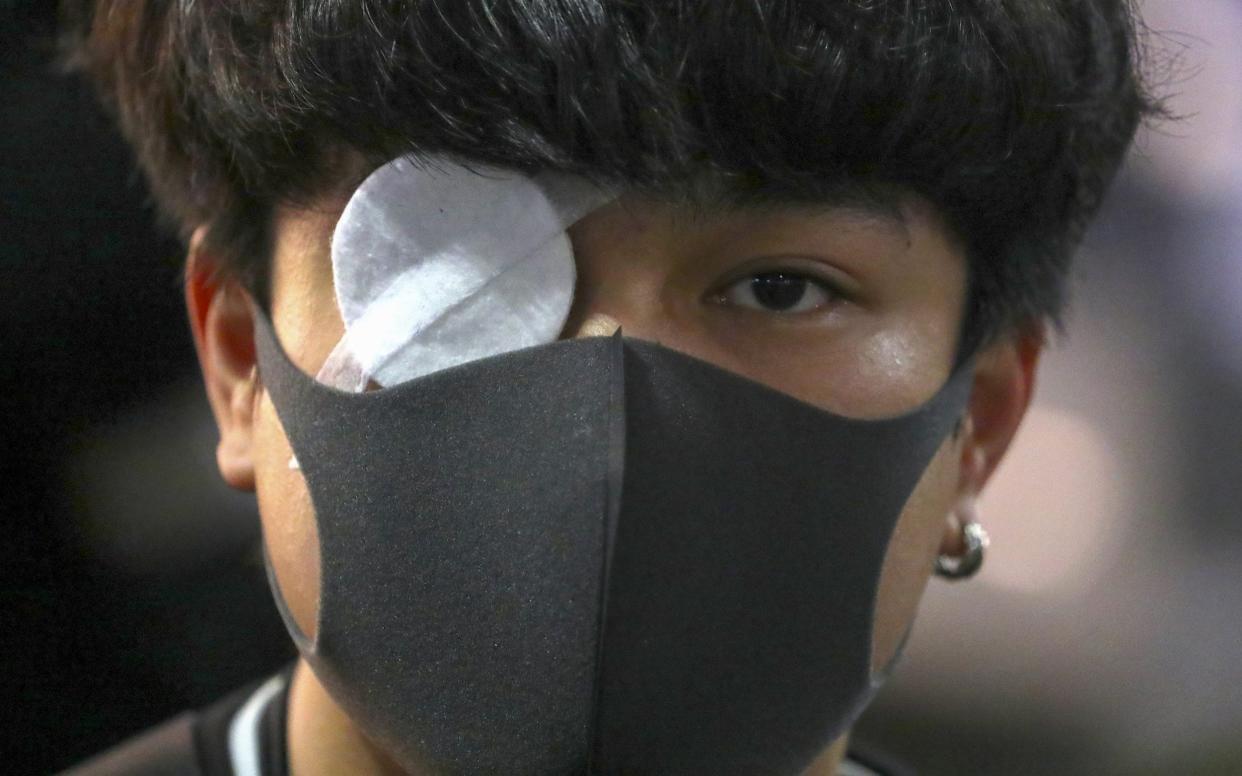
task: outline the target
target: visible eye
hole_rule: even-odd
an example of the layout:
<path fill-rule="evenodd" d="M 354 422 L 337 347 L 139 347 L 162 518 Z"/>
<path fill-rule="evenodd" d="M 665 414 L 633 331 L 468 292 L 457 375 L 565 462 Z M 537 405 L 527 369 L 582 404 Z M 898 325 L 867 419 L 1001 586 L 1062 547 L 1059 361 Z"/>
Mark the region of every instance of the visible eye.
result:
<path fill-rule="evenodd" d="M 825 307 L 840 296 L 836 291 L 823 281 L 787 271 L 773 271 L 750 275 L 730 285 L 717 297 L 720 302 L 746 308 L 784 314 L 794 314 L 814 311 Z"/>

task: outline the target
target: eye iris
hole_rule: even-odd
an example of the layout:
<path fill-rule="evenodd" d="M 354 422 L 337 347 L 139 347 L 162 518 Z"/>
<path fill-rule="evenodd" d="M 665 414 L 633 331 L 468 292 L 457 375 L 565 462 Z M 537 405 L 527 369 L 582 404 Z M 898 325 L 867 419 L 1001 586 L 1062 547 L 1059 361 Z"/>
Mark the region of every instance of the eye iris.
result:
<path fill-rule="evenodd" d="M 757 301 L 766 308 L 781 311 L 788 310 L 796 306 L 803 298 L 807 289 L 807 278 L 779 273 L 766 273 L 752 277 L 751 288 Z"/>

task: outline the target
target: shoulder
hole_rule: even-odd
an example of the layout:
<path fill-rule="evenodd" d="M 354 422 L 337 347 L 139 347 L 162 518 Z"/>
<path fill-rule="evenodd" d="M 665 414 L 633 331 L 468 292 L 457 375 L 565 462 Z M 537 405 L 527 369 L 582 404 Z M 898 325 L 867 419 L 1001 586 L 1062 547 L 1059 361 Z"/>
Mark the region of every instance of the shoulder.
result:
<path fill-rule="evenodd" d="M 65 772 L 60 776 L 232 776 L 244 774 L 284 774 L 284 714 L 289 672 L 287 671 L 237 691 L 203 711 L 184 713 Z"/>
<path fill-rule="evenodd" d="M 852 744 L 838 772 L 838 776 L 916 776 L 915 770 L 907 764 L 884 752 L 875 749 L 868 745 Z"/>
<path fill-rule="evenodd" d="M 204 711 L 184 713 L 61 774 L 67 776 L 287 776 L 284 725 L 290 669 L 237 691 Z M 848 757 L 841 765 L 838 776 L 914 776 L 911 769 L 873 750 L 851 747 Z"/>
<path fill-rule="evenodd" d="M 203 776 L 195 746 L 195 726 L 198 714 L 186 712 L 63 773 L 62 776 Z"/>

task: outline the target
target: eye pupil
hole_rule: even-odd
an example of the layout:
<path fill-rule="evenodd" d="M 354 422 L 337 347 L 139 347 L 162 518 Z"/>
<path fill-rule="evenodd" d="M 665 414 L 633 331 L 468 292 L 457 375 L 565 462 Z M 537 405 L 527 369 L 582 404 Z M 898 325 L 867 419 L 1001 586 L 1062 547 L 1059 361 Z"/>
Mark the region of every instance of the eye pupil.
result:
<path fill-rule="evenodd" d="M 804 277 L 775 272 L 755 275 L 751 281 L 752 292 L 759 303 L 767 308 L 779 311 L 789 310 L 797 305 L 806 294 L 808 280 Z"/>

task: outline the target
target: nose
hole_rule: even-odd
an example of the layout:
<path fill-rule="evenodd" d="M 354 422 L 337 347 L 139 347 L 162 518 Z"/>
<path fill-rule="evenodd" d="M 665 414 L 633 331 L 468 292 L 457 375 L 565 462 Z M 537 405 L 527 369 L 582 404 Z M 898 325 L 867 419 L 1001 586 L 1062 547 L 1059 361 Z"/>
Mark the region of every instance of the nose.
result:
<path fill-rule="evenodd" d="M 573 304 L 560 336 L 561 339 L 610 336 L 619 330 L 627 337 L 661 344 L 671 348 L 693 354 L 702 348 L 693 316 L 682 306 L 670 301 L 660 275 L 645 276 L 637 272 L 611 274 L 603 278 L 580 278 Z"/>
<path fill-rule="evenodd" d="M 668 303 L 665 278 L 661 273 L 648 271 L 644 264 L 615 261 L 616 266 L 593 266 L 580 260 L 574 298 L 560 337 L 564 339 L 611 336 L 619 329 L 628 337 L 658 342 L 677 337 L 678 325 Z"/>
<path fill-rule="evenodd" d="M 615 333 L 621 326 L 620 322 L 607 314 L 595 312 L 588 315 L 572 331 L 565 331 L 565 338 L 606 337 Z"/>

